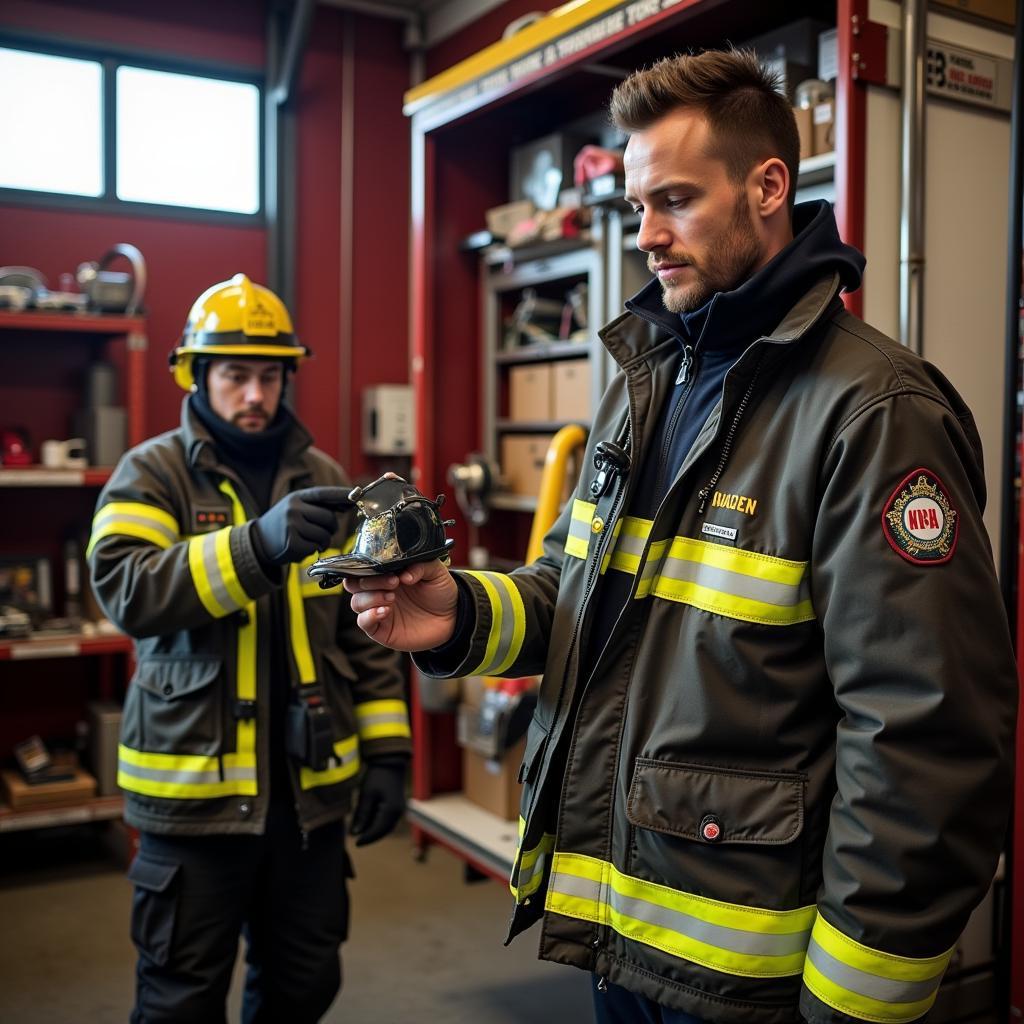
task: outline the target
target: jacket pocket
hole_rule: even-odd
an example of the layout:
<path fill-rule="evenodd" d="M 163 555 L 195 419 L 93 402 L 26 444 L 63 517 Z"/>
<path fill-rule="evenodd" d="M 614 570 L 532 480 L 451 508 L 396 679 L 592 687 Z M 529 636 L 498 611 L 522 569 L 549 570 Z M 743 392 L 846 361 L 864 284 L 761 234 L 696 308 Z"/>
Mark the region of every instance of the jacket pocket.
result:
<path fill-rule="evenodd" d="M 158 966 L 166 966 L 171 952 L 177 904 L 177 892 L 174 883 L 181 865 L 148 859 L 144 854 L 139 854 L 131 864 L 127 876 L 135 886 L 131 918 L 131 938 L 142 956 Z"/>
<path fill-rule="evenodd" d="M 126 745 L 149 752 L 215 756 L 222 752 L 223 694 L 219 683 L 222 676 L 222 659 L 206 656 L 183 656 L 157 655 L 140 660 L 131 684 L 139 703 L 137 745 L 127 733 L 122 737 Z"/>
<path fill-rule="evenodd" d="M 797 841 L 803 831 L 805 777 L 800 773 L 736 769 L 636 758 L 625 812 L 631 826 L 631 869 L 677 889 L 722 900 L 773 909 L 789 909 L 801 903 L 802 843 Z"/>

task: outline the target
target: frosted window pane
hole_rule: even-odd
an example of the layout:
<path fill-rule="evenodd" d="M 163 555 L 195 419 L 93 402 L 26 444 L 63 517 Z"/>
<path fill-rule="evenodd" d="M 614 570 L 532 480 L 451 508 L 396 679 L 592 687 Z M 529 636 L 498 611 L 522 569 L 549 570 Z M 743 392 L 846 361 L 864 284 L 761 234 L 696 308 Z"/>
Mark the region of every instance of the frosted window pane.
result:
<path fill-rule="evenodd" d="M 123 200 L 211 209 L 251 214 L 259 211 L 259 91 L 254 85 L 120 66 L 117 71 L 117 196 Z"/>
<path fill-rule="evenodd" d="M 96 197 L 103 193 L 102 120 L 102 71 L 100 63 L 0 47 L 0 96 L 6 97 L 0 132 L 0 187 L 73 194 Z"/>

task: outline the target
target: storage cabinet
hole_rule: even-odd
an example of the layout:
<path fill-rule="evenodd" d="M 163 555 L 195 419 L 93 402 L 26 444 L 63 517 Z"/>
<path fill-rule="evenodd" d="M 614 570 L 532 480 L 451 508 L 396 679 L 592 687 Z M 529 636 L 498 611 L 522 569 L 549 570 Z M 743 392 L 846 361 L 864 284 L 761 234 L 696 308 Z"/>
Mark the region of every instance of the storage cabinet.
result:
<path fill-rule="evenodd" d="M 47 562 L 51 571 L 50 615 L 60 618 L 79 611 L 78 601 L 84 602 L 87 615 L 77 622 L 74 618 L 26 636 L 0 635 L 0 755 L 6 762 L 15 743 L 37 732 L 47 743 L 63 744 L 75 739 L 77 723 L 87 720 L 89 702 L 118 702 L 130 675 L 133 648 L 130 639 L 110 629 L 100 629 L 90 622 L 83 557 L 98 491 L 109 477 L 113 467 L 53 468 L 36 464 L 28 466 L 0 466 L 0 500 L 3 522 L 0 557 L 8 561 Z M 22 427 L 31 437 L 36 458 L 43 438 L 68 438 L 73 416 L 83 400 L 82 384 L 90 367 L 99 359 L 117 366 L 121 383 L 120 405 L 126 408 L 129 446 L 144 440 L 146 323 L 142 317 L 0 312 L 0 427 Z M 107 794 L 71 804 L 11 810 L 0 795 L 0 832 L 121 817 L 122 800 L 116 795 Z M 75 555 L 81 599 L 63 565 L 70 553 Z"/>

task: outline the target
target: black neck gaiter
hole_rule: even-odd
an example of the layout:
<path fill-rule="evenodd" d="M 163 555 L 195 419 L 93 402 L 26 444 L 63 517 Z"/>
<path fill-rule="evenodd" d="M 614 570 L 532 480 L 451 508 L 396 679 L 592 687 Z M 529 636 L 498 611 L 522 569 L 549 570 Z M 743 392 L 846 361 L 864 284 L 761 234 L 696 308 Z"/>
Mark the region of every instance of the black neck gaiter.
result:
<path fill-rule="evenodd" d="M 210 433 L 221 459 L 238 473 L 257 505 L 256 512 L 261 513 L 269 507 L 274 479 L 276 475 L 282 449 L 293 422 L 292 414 L 283 401 L 270 425 L 260 432 L 248 432 L 221 418 L 210 406 L 206 390 L 201 388 L 189 397 L 190 408 Z"/>

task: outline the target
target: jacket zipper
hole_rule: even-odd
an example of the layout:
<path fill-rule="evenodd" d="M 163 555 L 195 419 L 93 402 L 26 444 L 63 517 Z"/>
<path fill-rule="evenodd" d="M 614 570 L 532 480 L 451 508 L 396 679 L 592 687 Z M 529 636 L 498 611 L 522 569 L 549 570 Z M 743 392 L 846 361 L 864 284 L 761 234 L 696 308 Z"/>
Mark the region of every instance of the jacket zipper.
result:
<path fill-rule="evenodd" d="M 763 356 L 756 365 L 752 376 L 744 394 L 741 399 L 722 446 L 719 463 L 707 485 L 698 492 L 698 515 L 703 515 L 706 507 L 707 502 L 727 464 L 738 427 L 754 390 L 763 360 Z"/>
<path fill-rule="evenodd" d="M 659 460 L 654 492 L 655 496 L 661 495 L 668 458 L 675 432 L 684 407 L 695 382 L 696 372 L 691 375 L 695 360 L 695 352 L 692 346 L 685 344 L 681 366 L 675 382 L 677 386 L 681 384 L 685 386 L 679 398 L 671 415 Z"/>

